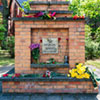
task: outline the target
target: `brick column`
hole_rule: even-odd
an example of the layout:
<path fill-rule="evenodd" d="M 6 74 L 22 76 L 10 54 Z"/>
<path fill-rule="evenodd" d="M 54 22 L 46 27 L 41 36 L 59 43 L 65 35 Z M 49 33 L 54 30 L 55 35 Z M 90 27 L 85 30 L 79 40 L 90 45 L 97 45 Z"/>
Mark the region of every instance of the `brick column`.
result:
<path fill-rule="evenodd" d="M 18 73 L 28 73 L 26 72 L 31 70 L 30 69 L 31 57 L 30 48 L 29 47 L 31 43 L 31 29 L 26 26 L 24 22 L 20 21 L 15 21 L 15 72 Z"/>
<path fill-rule="evenodd" d="M 74 22 L 72 27 L 69 28 L 69 61 L 70 67 L 75 67 L 75 64 L 78 63 L 85 63 L 85 38 L 84 25 L 84 21 L 80 22 Z"/>

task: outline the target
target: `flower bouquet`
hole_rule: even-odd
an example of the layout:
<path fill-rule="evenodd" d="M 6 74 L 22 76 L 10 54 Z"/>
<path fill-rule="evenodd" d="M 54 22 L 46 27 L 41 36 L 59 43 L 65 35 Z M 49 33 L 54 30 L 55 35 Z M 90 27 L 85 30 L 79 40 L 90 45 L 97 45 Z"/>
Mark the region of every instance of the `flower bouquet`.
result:
<path fill-rule="evenodd" d="M 30 47 L 33 60 L 35 60 L 36 63 L 39 63 L 40 51 L 40 44 L 31 44 Z"/>

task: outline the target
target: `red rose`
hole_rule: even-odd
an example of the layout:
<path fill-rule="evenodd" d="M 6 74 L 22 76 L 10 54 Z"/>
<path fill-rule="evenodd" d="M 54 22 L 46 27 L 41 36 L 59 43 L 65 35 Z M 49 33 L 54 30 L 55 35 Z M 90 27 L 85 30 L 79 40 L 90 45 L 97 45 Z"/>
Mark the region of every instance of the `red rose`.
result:
<path fill-rule="evenodd" d="M 52 63 L 55 64 L 55 62 Z"/>
<path fill-rule="evenodd" d="M 86 16 L 82 16 L 82 19 L 86 18 L 84 17 Z"/>
<path fill-rule="evenodd" d="M 23 16 L 20 15 L 15 16 L 19 18 Z"/>
<path fill-rule="evenodd" d="M 80 20 L 82 17 L 83 16 L 79 16 Z"/>
<path fill-rule="evenodd" d="M 59 36 L 58 41 L 61 41 L 61 38 Z"/>
<path fill-rule="evenodd" d="M 78 19 L 78 16 L 76 14 L 73 18 L 74 20 Z"/>
<path fill-rule="evenodd" d="M 43 73 L 43 77 L 46 77 L 45 73 L 44 75 Z"/>
<path fill-rule="evenodd" d="M 9 75 L 7 74 L 3 74 L 3 77 L 7 77 Z"/>
<path fill-rule="evenodd" d="M 21 74 L 17 73 L 16 72 L 15 77 L 20 77 Z"/>
<path fill-rule="evenodd" d="M 42 43 L 42 39 L 41 38 L 40 43 Z"/>

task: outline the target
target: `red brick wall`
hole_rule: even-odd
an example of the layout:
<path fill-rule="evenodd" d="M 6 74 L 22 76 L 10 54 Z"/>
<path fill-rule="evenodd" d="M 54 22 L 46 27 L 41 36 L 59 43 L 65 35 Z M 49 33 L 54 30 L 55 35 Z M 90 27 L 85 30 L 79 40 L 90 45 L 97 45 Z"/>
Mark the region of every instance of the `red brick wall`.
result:
<path fill-rule="evenodd" d="M 63 62 L 64 64 L 64 56 L 68 56 L 68 41 L 65 39 L 68 38 L 68 29 L 64 28 L 66 29 L 60 28 L 62 29 L 55 28 L 57 29 L 53 28 L 55 29 L 49 28 L 40 29 L 36 28 L 38 29 L 32 29 L 32 43 L 39 43 L 41 45 L 40 48 L 40 62 L 46 62 L 48 59 L 53 58 L 58 62 Z M 61 39 L 58 43 L 59 47 L 58 45 L 58 53 L 56 54 L 43 54 L 42 51 L 42 43 L 40 43 L 40 39 L 43 38 L 61 38 Z M 48 24 L 51 22 L 46 23 Z M 52 24 L 54 23 L 53 21 Z"/>
<path fill-rule="evenodd" d="M 98 93 L 98 89 L 94 89 L 93 85 L 91 81 L 89 82 L 84 82 L 86 81 L 80 82 L 59 82 L 61 81 L 55 82 L 56 81 L 50 82 L 51 81 L 47 82 L 29 82 L 31 81 L 27 82 L 16 82 L 10 81 L 12 82 L 3 82 L 2 86 L 3 88 L 3 93 L 14 93 L 12 92 L 19 93 Z"/>
<path fill-rule="evenodd" d="M 65 5 L 60 5 L 62 4 L 55 5 L 53 4 L 49 6 L 49 7 L 48 9 L 48 5 L 42 5 L 44 4 L 40 5 L 42 4 L 38 5 L 31 5 L 31 10 L 41 10 L 39 11 L 44 10 L 48 10 L 46 9 L 51 10 L 60 10 L 61 11 L 62 10 L 67 11 L 68 9 L 68 5 L 67 4 Z"/>
<path fill-rule="evenodd" d="M 65 30 L 69 29 L 69 45 L 68 43 L 69 49 L 69 55 L 68 53 L 69 57 L 69 61 L 70 67 L 75 67 L 76 62 L 77 63 L 81 63 L 79 62 L 84 63 L 85 61 L 85 42 L 84 38 L 85 40 L 84 25 L 84 21 L 15 21 L 15 72 L 20 73 L 33 73 L 34 71 L 30 68 L 31 60 L 31 55 L 29 46 L 31 43 L 31 31 L 32 27 L 34 30 L 34 28 L 39 29 L 45 29 L 43 28 L 48 29 L 50 28 L 55 29 L 60 29 L 58 28 L 67 29 Z"/>

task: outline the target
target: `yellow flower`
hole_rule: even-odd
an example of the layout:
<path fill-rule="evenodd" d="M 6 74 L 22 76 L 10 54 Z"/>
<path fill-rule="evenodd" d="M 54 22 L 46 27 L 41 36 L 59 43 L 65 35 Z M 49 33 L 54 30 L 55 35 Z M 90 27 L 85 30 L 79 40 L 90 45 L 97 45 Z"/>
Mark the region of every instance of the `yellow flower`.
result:
<path fill-rule="evenodd" d="M 91 76 L 87 73 L 85 73 L 85 78 L 89 79 L 90 77 Z"/>
<path fill-rule="evenodd" d="M 80 68 L 80 69 L 82 72 L 83 73 L 87 70 L 83 67 Z"/>
<path fill-rule="evenodd" d="M 77 75 L 77 73 L 73 73 L 75 72 L 71 73 L 71 77 L 76 77 Z"/>
<path fill-rule="evenodd" d="M 80 63 L 77 65 L 81 66 L 84 64 Z"/>
<path fill-rule="evenodd" d="M 83 66 L 80 65 L 75 66 L 78 68 L 76 69 L 79 69 Z"/>
<path fill-rule="evenodd" d="M 80 76 L 78 75 L 75 77 L 78 79 L 80 79 Z"/>
<path fill-rule="evenodd" d="M 70 74 L 69 74 L 66 76 L 70 77 Z"/>
<path fill-rule="evenodd" d="M 69 70 L 69 73 L 73 72 L 71 71 L 73 70 Z"/>
<path fill-rule="evenodd" d="M 81 75 L 83 72 L 80 70 L 76 71 Z"/>

